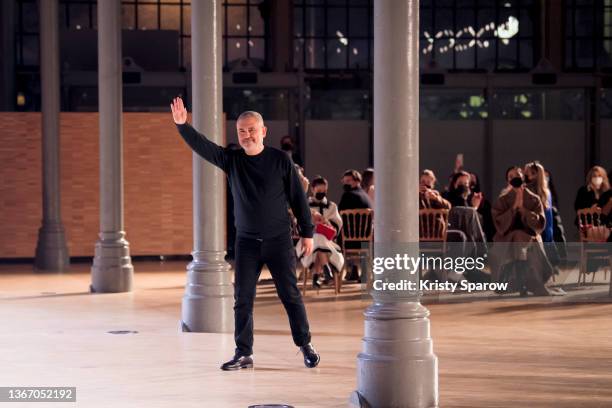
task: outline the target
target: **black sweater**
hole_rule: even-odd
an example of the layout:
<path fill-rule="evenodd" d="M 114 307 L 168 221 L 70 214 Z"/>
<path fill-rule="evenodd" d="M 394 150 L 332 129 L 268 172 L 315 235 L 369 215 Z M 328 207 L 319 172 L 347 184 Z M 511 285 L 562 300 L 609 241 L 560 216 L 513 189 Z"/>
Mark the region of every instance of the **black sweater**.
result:
<path fill-rule="evenodd" d="M 267 239 L 291 232 L 291 221 L 288 209 L 288 202 L 297 219 L 301 237 L 312 238 L 314 227 L 312 222 L 309 205 L 294 166 L 287 154 L 279 150 L 266 146 L 260 154 L 248 156 L 243 149 L 234 150 L 221 147 L 209 140 L 187 123 L 176 127 L 187 144 L 201 157 L 221 169 L 227 174 L 234 202 L 234 212 L 237 234 L 253 238 Z"/>

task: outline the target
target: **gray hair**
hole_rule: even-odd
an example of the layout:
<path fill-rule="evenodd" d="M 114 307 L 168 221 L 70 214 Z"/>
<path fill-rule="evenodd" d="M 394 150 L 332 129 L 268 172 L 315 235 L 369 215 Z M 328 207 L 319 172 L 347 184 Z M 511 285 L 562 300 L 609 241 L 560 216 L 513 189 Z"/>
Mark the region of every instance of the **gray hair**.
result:
<path fill-rule="evenodd" d="M 242 119 L 251 118 L 255 118 L 263 127 L 264 123 L 264 122 L 263 118 L 261 114 L 255 111 L 246 111 L 242 113 L 241 113 L 237 119 L 238 122 Z"/>

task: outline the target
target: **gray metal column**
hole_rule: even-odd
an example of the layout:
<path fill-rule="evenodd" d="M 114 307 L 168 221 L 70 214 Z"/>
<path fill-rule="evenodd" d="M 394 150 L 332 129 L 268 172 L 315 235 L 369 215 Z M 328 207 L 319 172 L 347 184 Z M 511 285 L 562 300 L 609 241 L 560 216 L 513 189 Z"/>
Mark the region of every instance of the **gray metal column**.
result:
<path fill-rule="evenodd" d="M 42 124 L 42 152 L 43 216 L 42 225 L 39 231 L 34 265 L 37 269 L 57 271 L 66 270 L 69 266 L 69 257 L 64 228 L 61 220 L 60 151 L 59 122 L 60 99 L 59 44 L 58 36 L 59 24 L 58 0 L 40 0 L 39 4 L 40 24 L 40 56 Z"/>
<path fill-rule="evenodd" d="M 419 2 L 415 0 L 376 0 L 374 4 L 374 163 L 376 178 L 375 253 L 380 246 L 392 246 L 402 243 L 406 251 L 418 256 L 419 229 L 418 221 L 419 137 Z M 437 358 L 433 353 L 428 310 L 420 304 L 416 292 L 394 296 L 373 291 L 373 302 L 365 311 L 365 329 L 362 352 L 358 356 L 358 389 L 351 397 L 352 404 L 375 407 L 434 407 L 438 405 Z M 418 283 L 418 276 L 395 271 L 402 278 Z"/>
<path fill-rule="evenodd" d="M 233 290 L 230 267 L 225 261 L 226 197 L 225 198 L 226 179 L 221 171 L 193 153 L 193 195 L 194 239 L 193 260 L 187 267 L 187 282 L 182 304 L 182 331 L 203 332 L 233 332 Z M 194 127 L 200 131 L 217 144 L 223 145 L 222 77 L 222 9 L 221 0 L 195 0 L 191 2 L 192 52 L 192 114 Z"/>
<path fill-rule="evenodd" d="M 129 252 L 129 244 L 125 238 L 123 211 L 123 183 L 122 90 L 121 18 L 121 0 L 98 1 L 98 69 L 100 144 L 100 234 L 95 246 L 95 255 L 92 268 L 91 292 L 121 292 L 132 291 L 133 269 Z"/>

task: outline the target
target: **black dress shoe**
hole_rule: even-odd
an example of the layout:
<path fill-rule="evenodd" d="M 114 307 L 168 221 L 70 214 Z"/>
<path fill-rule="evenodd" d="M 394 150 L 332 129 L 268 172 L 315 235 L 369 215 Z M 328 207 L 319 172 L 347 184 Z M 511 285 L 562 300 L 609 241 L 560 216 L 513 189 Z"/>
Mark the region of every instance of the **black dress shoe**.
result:
<path fill-rule="evenodd" d="M 225 371 L 238 370 L 248 368 L 253 368 L 253 361 L 252 356 L 235 355 L 231 360 L 225 363 L 220 368 Z"/>
<path fill-rule="evenodd" d="M 300 347 L 301 352 L 303 353 L 305 366 L 309 368 L 314 368 L 319 364 L 320 360 L 320 356 L 313 347 L 311 343 L 307 344 L 307 345 Z"/>

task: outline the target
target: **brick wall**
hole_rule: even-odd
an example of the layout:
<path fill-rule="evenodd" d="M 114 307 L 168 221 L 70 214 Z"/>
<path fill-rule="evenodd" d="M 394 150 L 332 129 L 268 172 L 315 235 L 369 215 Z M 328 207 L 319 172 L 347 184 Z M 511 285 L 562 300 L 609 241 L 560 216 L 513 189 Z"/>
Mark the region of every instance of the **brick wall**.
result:
<path fill-rule="evenodd" d="M 124 192 L 125 226 L 132 255 L 189 254 L 192 249 L 192 198 L 191 181 L 192 167 L 191 152 L 178 135 L 168 113 L 124 113 Z M 42 216 L 41 157 L 41 114 L 37 112 L 0 112 L 0 246 L 0 258 L 33 257 Z M 70 256 L 93 256 L 94 246 L 99 230 L 99 158 L 98 113 L 65 113 L 60 115 L 61 139 L 61 189 L 62 213 Z"/>

